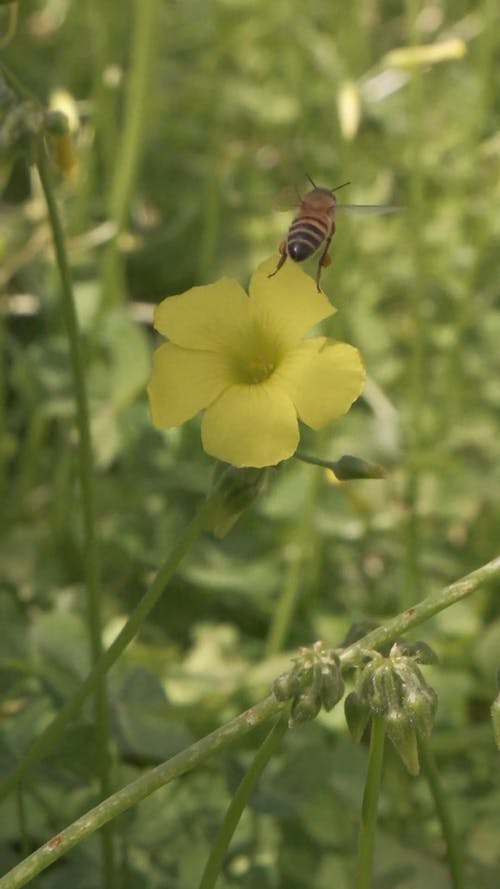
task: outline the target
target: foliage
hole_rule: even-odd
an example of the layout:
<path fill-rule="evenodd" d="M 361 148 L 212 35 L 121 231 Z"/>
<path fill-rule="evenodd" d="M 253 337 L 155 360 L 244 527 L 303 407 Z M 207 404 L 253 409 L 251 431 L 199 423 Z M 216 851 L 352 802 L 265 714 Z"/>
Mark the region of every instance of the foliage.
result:
<path fill-rule="evenodd" d="M 350 178 L 349 203 L 401 205 L 401 212 L 389 216 L 338 214 L 331 267 L 322 274 L 323 289 L 340 311 L 321 331 L 359 347 L 369 376 L 364 394 L 348 415 L 319 433 L 302 428 L 303 449 L 330 463 L 349 453 L 385 467 L 388 477 L 339 483 L 326 469 L 292 460 L 271 471 L 266 490 L 222 540 L 205 532 L 185 557 L 143 627 L 107 677 L 112 792 L 265 696 L 299 648 L 321 639 L 335 649 L 356 620 L 380 623 L 492 558 L 498 545 L 499 313 L 495 311 L 499 198 L 498 55 L 495 3 L 393 3 L 339 4 L 290 0 L 190 0 L 178 4 L 149 0 L 112 4 L 25 0 L 1 62 L 44 107 L 67 113 L 69 129 L 59 133 L 54 119 L 31 117 L 29 132 L 3 127 L 13 100 L 2 93 L 0 250 L 2 366 L 0 370 L 0 621 L 0 769 L 5 776 L 85 678 L 95 654 L 85 589 L 88 567 L 82 513 L 72 366 L 42 187 L 25 144 L 43 126 L 52 126 L 50 149 L 67 236 L 92 428 L 103 639 L 110 645 L 210 488 L 214 462 L 201 450 L 198 418 L 165 434 L 152 428 L 145 393 L 156 338 L 151 327 L 154 303 L 225 274 L 244 282 L 284 237 L 292 215 L 276 208 L 284 188 L 307 189 L 306 174 L 329 187 Z M 250 799 L 226 856 L 219 887 L 351 887 L 368 747 L 352 745 L 340 707 L 288 732 Z M 498 759 L 488 713 L 495 698 L 500 634 L 498 591 L 493 582 L 417 630 L 440 658 L 424 672 L 439 701 L 430 743 L 464 855 L 468 881 L 492 889 L 498 878 L 499 787 L 492 779 Z M 113 823 L 118 886 L 190 888 L 198 882 L 223 815 L 266 729 L 260 728 L 125 813 Z M 91 700 L 0 809 L 0 871 L 4 872 L 100 800 L 103 786 L 102 754 Z M 391 745 L 386 745 L 375 852 L 375 886 L 441 888 L 449 878 L 439 823 L 427 781 L 409 777 Z M 102 872 L 100 836 L 93 835 L 38 878 L 40 888 L 110 886 Z M 436 44 L 451 37 L 464 41 L 464 56 L 410 67 L 390 67 L 385 54 L 412 44 Z"/>

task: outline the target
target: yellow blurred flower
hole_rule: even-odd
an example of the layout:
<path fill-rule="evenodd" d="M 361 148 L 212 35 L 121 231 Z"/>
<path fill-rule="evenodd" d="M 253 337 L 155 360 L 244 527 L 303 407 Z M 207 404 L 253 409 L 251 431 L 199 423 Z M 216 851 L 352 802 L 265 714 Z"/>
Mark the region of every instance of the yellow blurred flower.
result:
<path fill-rule="evenodd" d="M 459 38 L 451 38 L 433 44 L 410 46 L 392 50 L 384 56 L 383 61 L 387 66 L 397 68 L 410 68 L 429 65 L 446 61 L 463 58 L 468 50 L 464 41 Z"/>
<path fill-rule="evenodd" d="M 273 259 L 260 266 L 251 279 L 248 296 L 236 281 L 225 277 L 210 285 L 195 287 L 180 295 L 167 298 L 155 310 L 155 326 L 169 341 L 161 345 L 154 354 L 152 374 L 148 389 L 153 424 L 159 428 L 169 428 L 181 424 L 203 409 L 202 443 L 206 453 L 235 466 L 263 467 L 273 465 L 293 455 L 299 443 L 298 419 L 317 430 L 346 412 L 362 391 L 365 373 L 358 351 L 350 345 L 334 341 L 323 336 L 303 339 L 305 332 L 336 311 L 324 295 L 317 292 L 315 284 L 295 263 L 288 262 L 276 277 L 267 278 L 275 264 Z"/>

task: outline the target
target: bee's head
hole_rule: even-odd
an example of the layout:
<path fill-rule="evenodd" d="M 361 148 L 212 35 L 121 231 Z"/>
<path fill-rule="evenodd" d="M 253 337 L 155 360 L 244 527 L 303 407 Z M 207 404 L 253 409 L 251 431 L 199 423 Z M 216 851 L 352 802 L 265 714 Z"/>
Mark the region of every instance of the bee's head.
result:
<path fill-rule="evenodd" d="M 307 196 L 307 201 L 310 206 L 315 204 L 319 207 L 323 207 L 327 206 L 334 207 L 336 203 L 336 198 L 334 192 L 350 184 L 350 180 L 347 181 L 331 189 L 317 186 L 309 175 L 306 176 L 313 186 L 313 191 L 309 192 Z"/>

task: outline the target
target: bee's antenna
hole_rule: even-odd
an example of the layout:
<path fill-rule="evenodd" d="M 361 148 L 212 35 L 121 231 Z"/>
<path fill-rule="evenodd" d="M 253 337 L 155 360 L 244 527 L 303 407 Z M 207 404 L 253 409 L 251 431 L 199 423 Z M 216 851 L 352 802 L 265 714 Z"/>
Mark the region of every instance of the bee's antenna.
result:
<path fill-rule="evenodd" d="M 351 184 L 351 180 L 349 180 L 330 190 L 333 192 L 340 189 L 345 186 Z"/>
<path fill-rule="evenodd" d="M 316 190 L 317 187 L 313 180 L 312 179 L 309 175 L 310 174 L 306 174 L 306 178 L 307 178 Z"/>

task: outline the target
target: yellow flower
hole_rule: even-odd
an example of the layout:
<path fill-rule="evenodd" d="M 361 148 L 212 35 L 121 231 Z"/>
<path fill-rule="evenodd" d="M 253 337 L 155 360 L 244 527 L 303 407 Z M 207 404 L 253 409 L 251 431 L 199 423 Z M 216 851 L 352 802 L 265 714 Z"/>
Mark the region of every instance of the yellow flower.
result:
<path fill-rule="evenodd" d="M 325 296 L 317 292 L 315 284 L 295 263 L 289 262 L 271 280 L 267 277 L 275 265 L 268 259 L 252 276 L 248 296 L 237 282 L 225 277 L 210 285 L 195 287 L 180 295 L 167 298 L 155 310 L 155 326 L 169 341 L 161 345 L 154 354 L 152 374 L 148 389 L 153 424 L 159 428 L 169 428 L 181 424 L 203 409 L 202 442 L 206 453 L 235 466 L 263 467 L 275 464 L 293 455 L 299 443 L 299 419 L 312 428 L 319 429 L 346 412 L 362 390 L 365 374 L 358 350 L 347 344 L 333 341 L 323 336 L 303 339 L 305 332 L 336 311 Z"/>

